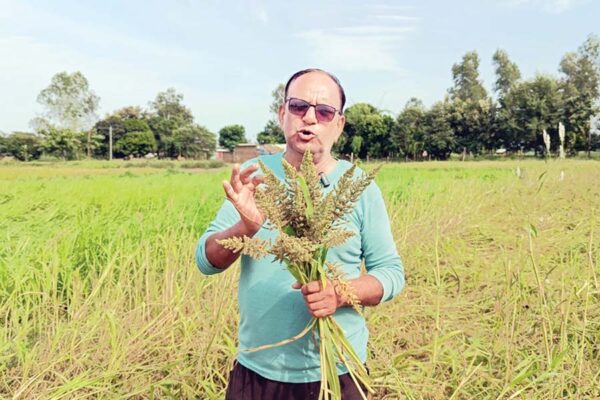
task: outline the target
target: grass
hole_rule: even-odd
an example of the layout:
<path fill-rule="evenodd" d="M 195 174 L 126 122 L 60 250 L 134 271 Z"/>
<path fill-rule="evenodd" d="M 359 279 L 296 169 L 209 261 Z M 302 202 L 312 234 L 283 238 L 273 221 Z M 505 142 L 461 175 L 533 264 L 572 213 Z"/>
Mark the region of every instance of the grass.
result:
<path fill-rule="evenodd" d="M 85 162 L 47 166 L 0 165 L 0 398 L 32 399 L 115 398 L 222 398 L 237 343 L 236 269 L 208 279 L 198 272 L 192 259 L 196 241 L 224 199 L 220 183 L 230 172 L 226 169 L 208 170 L 146 167 L 114 168 L 112 164 Z M 397 244 L 406 269 L 407 287 L 396 300 L 366 311 L 371 334 L 369 367 L 380 399 L 538 399 L 559 398 L 592 399 L 600 397 L 600 165 L 593 161 L 574 160 L 562 162 L 520 161 L 387 164 L 376 178 L 384 193 Z M 521 179 L 514 174 L 517 164 L 523 173 Z"/>

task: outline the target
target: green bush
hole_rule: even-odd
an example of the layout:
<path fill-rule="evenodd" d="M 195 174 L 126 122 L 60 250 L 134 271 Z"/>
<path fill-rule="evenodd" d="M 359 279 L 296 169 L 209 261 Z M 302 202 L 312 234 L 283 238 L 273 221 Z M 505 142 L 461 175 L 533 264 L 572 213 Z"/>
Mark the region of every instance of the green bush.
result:
<path fill-rule="evenodd" d="M 134 119 L 125 119 L 122 124 L 124 128 L 127 133 L 140 132 L 145 132 L 150 131 L 150 128 L 148 124 L 145 120 L 133 118 Z"/>
<path fill-rule="evenodd" d="M 35 134 L 23 132 L 16 132 L 4 139 L 4 150 L 7 154 L 16 158 L 22 161 L 28 161 L 38 159 L 42 153 L 42 139 Z"/>
<path fill-rule="evenodd" d="M 136 131 L 128 133 L 116 143 L 115 148 L 116 151 L 124 156 L 134 156 L 139 157 L 156 151 L 157 147 L 156 139 L 151 131 Z"/>

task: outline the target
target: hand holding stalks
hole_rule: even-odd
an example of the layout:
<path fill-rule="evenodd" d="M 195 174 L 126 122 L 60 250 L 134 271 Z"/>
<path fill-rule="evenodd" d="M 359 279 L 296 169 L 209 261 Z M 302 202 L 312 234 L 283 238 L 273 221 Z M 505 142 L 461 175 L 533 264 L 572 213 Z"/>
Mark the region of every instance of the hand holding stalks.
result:
<path fill-rule="evenodd" d="M 320 281 L 315 281 L 302 285 L 297 282 L 291 286 L 295 289 L 300 289 L 309 312 L 314 318 L 326 317 L 334 314 L 337 309 L 345 304 L 345 302 L 337 292 L 334 284 L 331 280 L 327 280 L 327 284 L 323 288 Z"/>

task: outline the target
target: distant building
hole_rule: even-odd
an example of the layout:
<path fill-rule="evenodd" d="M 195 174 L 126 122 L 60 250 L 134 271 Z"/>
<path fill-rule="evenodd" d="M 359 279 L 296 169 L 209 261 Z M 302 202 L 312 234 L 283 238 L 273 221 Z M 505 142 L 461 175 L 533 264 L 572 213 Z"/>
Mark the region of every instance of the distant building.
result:
<path fill-rule="evenodd" d="M 259 155 L 258 150 L 256 144 L 242 143 L 244 144 L 237 144 L 233 151 L 233 163 L 242 163 L 247 160 L 257 157 Z"/>
<path fill-rule="evenodd" d="M 215 159 L 229 163 L 242 163 L 250 159 L 258 157 L 260 155 L 266 155 L 284 152 L 286 148 L 286 144 L 269 144 L 261 145 L 245 143 L 237 144 L 233 151 L 223 148 L 218 148 L 215 153 Z"/>
<path fill-rule="evenodd" d="M 233 152 L 227 149 L 221 148 L 217 148 L 219 149 L 216 149 L 215 157 L 216 159 L 224 162 L 231 163 L 233 162 Z"/>

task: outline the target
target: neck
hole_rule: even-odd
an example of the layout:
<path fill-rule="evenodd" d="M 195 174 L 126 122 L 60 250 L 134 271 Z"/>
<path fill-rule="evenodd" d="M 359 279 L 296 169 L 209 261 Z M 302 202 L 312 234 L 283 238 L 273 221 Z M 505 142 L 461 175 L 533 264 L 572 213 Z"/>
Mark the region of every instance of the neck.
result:
<path fill-rule="evenodd" d="M 322 154 L 313 154 L 313 162 L 318 173 L 323 173 L 327 174 L 331 172 L 335 167 L 337 161 L 333 157 L 331 154 L 326 155 Z M 287 152 L 284 155 L 284 159 L 294 167 L 294 168 L 299 169 L 301 165 L 302 161 L 303 155 L 299 155 L 295 153 Z"/>

